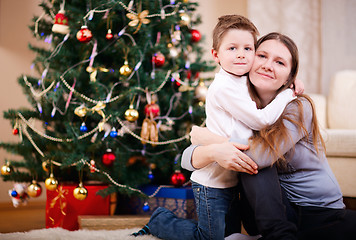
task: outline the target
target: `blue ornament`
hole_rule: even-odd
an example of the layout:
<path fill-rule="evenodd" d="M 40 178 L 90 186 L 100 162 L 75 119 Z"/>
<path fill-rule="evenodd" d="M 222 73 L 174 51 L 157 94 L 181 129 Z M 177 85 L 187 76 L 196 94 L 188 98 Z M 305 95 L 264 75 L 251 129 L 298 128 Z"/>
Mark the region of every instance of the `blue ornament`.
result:
<path fill-rule="evenodd" d="M 110 136 L 113 138 L 117 137 L 118 133 L 114 127 L 110 133 Z"/>
<path fill-rule="evenodd" d="M 82 132 L 86 132 L 88 130 L 85 124 L 86 123 L 82 123 L 82 125 L 80 127 L 80 131 Z"/>
<path fill-rule="evenodd" d="M 151 181 L 154 177 L 154 176 L 151 171 L 150 171 L 148 175 L 148 177 Z"/>
<path fill-rule="evenodd" d="M 18 194 L 16 190 L 13 190 L 11 193 L 12 198 L 13 197 L 17 197 Z"/>
<path fill-rule="evenodd" d="M 148 212 L 150 209 L 150 208 L 147 202 L 146 202 L 142 208 L 144 212 Z"/>

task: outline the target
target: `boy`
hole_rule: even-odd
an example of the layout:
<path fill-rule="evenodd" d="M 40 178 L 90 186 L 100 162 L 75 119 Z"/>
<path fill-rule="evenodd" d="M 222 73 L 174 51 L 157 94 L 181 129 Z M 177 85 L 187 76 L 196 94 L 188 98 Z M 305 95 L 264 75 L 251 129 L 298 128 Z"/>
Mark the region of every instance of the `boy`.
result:
<path fill-rule="evenodd" d="M 214 60 L 222 67 L 209 88 L 206 100 L 207 126 L 209 130 L 217 134 L 234 139 L 247 139 L 253 134 L 251 129 L 258 130 L 274 123 L 282 113 L 286 105 L 294 98 L 292 89 L 288 89 L 279 94 L 266 108 L 259 110 L 251 99 L 248 92 L 246 75 L 250 70 L 254 60 L 258 31 L 254 25 L 245 17 L 238 15 L 228 15 L 220 17 L 213 31 L 213 46 L 212 53 Z M 189 220 L 177 218 L 173 213 L 164 208 L 159 208 L 153 213 L 149 222 L 143 231 L 139 231 L 138 234 L 151 233 L 159 238 L 168 239 L 224 239 L 225 229 L 225 218 L 234 199 L 238 193 L 236 188 L 238 181 L 237 172 L 223 168 L 217 163 L 213 163 L 205 167 L 194 171 L 191 176 L 192 183 L 198 214 L 198 224 Z M 228 220 L 236 224 L 235 228 L 231 233 L 240 229 L 240 216 L 234 216 L 235 220 Z M 251 162 L 246 170 L 252 174 L 257 173 L 257 165 Z"/>

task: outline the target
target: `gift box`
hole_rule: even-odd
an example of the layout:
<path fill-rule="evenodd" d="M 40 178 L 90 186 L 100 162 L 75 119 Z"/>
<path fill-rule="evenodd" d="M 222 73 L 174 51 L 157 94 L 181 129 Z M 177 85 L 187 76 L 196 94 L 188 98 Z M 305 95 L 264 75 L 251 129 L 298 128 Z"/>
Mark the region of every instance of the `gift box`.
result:
<path fill-rule="evenodd" d="M 69 230 L 79 230 L 78 217 L 80 215 L 110 215 L 110 205 L 112 200 L 112 196 L 103 197 L 97 194 L 98 191 L 107 188 L 107 185 L 85 185 L 84 187 L 87 189 L 88 193 L 87 197 L 83 200 L 77 200 L 73 194 L 73 190 L 79 185 L 59 185 L 55 191 L 51 191 L 47 190 L 46 211 L 46 228 L 50 228 L 59 227 Z"/>
<path fill-rule="evenodd" d="M 118 196 L 118 206 L 116 214 L 135 214 L 150 215 L 159 207 L 164 207 L 170 210 L 179 217 L 183 218 L 192 219 L 196 219 L 195 203 L 194 198 L 193 192 L 191 187 L 185 187 L 177 188 L 173 187 L 162 187 L 153 198 L 145 199 L 135 197 L 128 199 L 123 196 Z M 154 193 L 158 188 L 158 186 L 149 185 L 140 189 L 148 196 Z M 120 206 L 126 206 L 126 208 L 120 208 Z M 148 205 L 148 209 L 145 205 L 146 202 Z"/>

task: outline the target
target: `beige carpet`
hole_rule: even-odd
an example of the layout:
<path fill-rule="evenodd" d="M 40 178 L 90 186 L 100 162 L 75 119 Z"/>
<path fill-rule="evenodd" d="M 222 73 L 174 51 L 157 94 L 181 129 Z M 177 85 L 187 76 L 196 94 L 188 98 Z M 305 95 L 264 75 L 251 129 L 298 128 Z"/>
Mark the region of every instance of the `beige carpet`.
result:
<path fill-rule="evenodd" d="M 156 240 L 159 239 L 150 235 L 142 236 L 136 238 L 129 235 L 132 233 L 139 230 L 139 228 L 132 229 L 114 230 L 86 230 L 70 231 L 60 228 L 51 228 L 49 229 L 45 229 L 33 230 L 26 232 L 5 233 L 0 233 L 0 239 L 3 240 L 82 240 L 123 240 L 127 239 L 145 240 Z"/>
<path fill-rule="evenodd" d="M 158 238 L 149 235 L 134 237 L 129 235 L 134 232 L 139 230 L 139 228 L 128 229 L 118 230 L 84 230 L 70 231 L 60 228 L 51 228 L 47 229 L 32 230 L 27 232 L 4 233 L 0 233 L 0 239 L 3 240 L 83 240 L 123 240 L 127 239 L 146 240 L 157 240 Z M 234 234 L 224 239 L 228 240 L 255 240 L 259 237 L 254 237 L 248 236 L 241 234 Z"/>

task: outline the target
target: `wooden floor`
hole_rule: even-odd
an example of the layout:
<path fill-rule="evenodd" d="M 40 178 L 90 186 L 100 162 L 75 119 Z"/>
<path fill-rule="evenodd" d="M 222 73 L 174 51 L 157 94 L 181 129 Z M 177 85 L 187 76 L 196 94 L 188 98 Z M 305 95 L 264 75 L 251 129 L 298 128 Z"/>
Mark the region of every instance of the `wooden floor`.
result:
<path fill-rule="evenodd" d="M 21 206 L 17 208 L 14 208 L 11 202 L 7 203 L 0 203 L 0 232 L 3 233 L 28 231 L 34 229 L 38 229 L 45 228 L 45 202 L 31 202 L 30 200 L 27 206 Z"/>
<path fill-rule="evenodd" d="M 45 228 L 45 202 L 32 202 L 30 201 L 27 206 L 21 206 L 17 208 L 13 208 L 12 203 L 0 203 L 0 233 L 18 232 L 27 231 L 34 229 L 38 229 Z M 344 201 L 348 209 L 356 210 L 356 198 L 344 198 Z"/>

